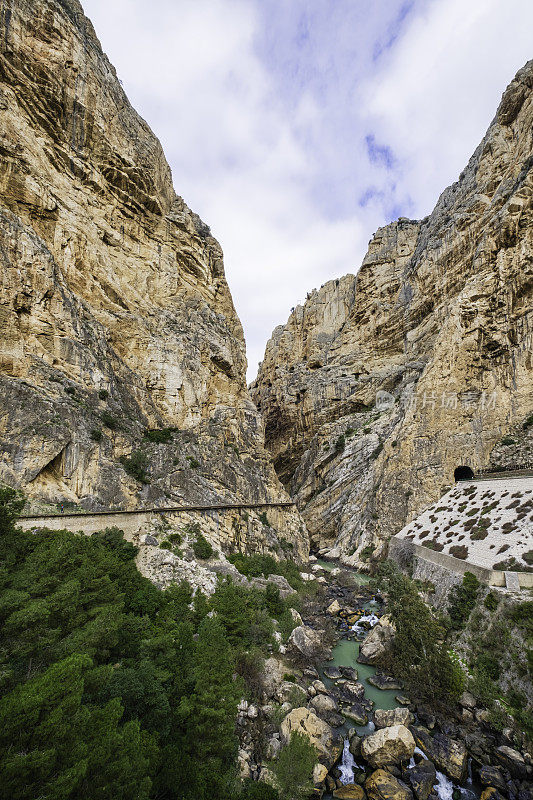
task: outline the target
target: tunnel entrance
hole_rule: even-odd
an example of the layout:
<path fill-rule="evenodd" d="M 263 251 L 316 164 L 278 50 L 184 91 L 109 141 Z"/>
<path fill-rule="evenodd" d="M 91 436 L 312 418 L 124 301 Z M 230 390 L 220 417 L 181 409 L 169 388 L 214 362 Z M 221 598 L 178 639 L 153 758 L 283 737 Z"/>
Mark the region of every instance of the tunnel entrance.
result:
<path fill-rule="evenodd" d="M 474 477 L 474 473 L 472 469 L 468 466 L 463 465 L 457 467 L 454 471 L 454 479 L 456 482 L 466 480 L 472 480 Z"/>

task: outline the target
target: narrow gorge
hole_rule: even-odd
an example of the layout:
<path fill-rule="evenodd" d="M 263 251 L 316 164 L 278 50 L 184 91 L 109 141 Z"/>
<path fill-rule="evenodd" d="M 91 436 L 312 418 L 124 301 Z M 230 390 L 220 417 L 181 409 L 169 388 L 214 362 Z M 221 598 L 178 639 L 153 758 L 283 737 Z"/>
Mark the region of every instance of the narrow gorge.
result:
<path fill-rule="evenodd" d="M 489 130 L 457 181 L 442 193 L 432 214 L 420 221 L 402 217 L 376 231 L 359 271 L 324 283 L 273 332 L 255 381 L 246 387 L 246 341 L 225 275 L 222 249 L 209 227 L 176 192 L 162 145 L 131 104 L 78 0 L 0 0 L 0 800 L 533 800 L 533 60 L 508 84 Z M 186 22 L 186 2 L 179 0 L 180 24 Z"/>
<path fill-rule="evenodd" d="M 456 468 L 467 464 L 475 471 L 497 464 L 531 461 L 531 429 L 523 424 L 533 412 L 532 332 L 533 328 L 533 233 L 532 176 L 533 64 L 531 60 L 521 69 L 506 90 L 488 132 L 456 182 L 442 193 L 432 214 L 420 221 L 402 218 L 375 232 L 358 275 L 346 275 L 310 292 L 304 305 L 295 307 L 286 325 L 274 329 L 251 393 L 265 420 L 266 439 L 277 473 L 298 504 L 315 546 L 359 565 L 361 552 L 383 553 L 388 538 L 451 488 Z M 509 434 L 513 445 L 501 448 L 500 444 Z"/>

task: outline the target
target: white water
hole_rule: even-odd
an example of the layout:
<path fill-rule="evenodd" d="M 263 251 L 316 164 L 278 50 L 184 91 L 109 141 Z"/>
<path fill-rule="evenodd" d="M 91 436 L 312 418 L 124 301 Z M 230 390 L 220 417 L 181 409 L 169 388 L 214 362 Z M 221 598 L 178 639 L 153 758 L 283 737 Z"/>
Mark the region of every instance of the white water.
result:
<path fill-rule="evenodd" d="M 463 800 L 471 800 L 477 797 L 476 793 L 470 789 L 457 786 L 445 775 L 437 769 L 436 774 L 436 782 L 434 785 L 435 790 L 440 800 L 452 800 L 454 789 L 459 789 Z M 418 747 L 415 747 L 414 753 L 422 755 L 425 758 L 427 758 L 426 754 Z M 471 766 L 469 762 L 469 775 L 467 783 L 472 783 L 471 770 Z M 412 767 L 416 765 L 414 757 L 410 759 L 409 766 Z"/>
<path fill-rule="evenodd" d="M 343 750 L 342 760 L 339 766 L 340 774 L 340 780 L 343 785 L 349 784 L 354 782 L 354 769 L 357 765 L 353 756 L 349 749 L 349 740 L 345 738 Z"/>
<path fill-rule="evenodd" d="M 379 617 L 372 613 L 364 615 L 352 626 L 352 629 L 356 634 L 360 635 L 367 632 L 368 628 L 373 628 L 379 621 Z M 362 628 L 362 623 L 366 623 L 369 625 Z"/>

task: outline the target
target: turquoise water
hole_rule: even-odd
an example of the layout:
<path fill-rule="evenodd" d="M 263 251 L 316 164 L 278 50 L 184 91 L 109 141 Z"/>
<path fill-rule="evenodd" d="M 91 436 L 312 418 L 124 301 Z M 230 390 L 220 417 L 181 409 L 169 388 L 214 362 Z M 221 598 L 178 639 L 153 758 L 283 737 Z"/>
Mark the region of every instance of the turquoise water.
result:
<path fill-rule="evenodd" d="M 355 582 L 363 585 L 369 583 L 371 579 L 370 576 L 357 572 L 353 570 L 349 570 L 351 575 L 353 576 Z M 325 571 L 331 572 L 335 568 L 342 566 L 336 563 L 324 560 L 319 558 L 316 563 L 320 565 Z"/>
<path fill-rule="evenodd" d="M 380 709 L 394 709 L 399 705 L 395 698 L 399 691 L 397 690 L 381 690 L 374 686 L 368 683 L 368 678 L 376 673 L 376 668 L 370 665 L 357 663 L 357 657 L 359 653 L 360 643 L 356 641 L 343 639 L 334 648 L 332 652 L 333 660 L 328 662 L 328 665 L 355 667 L 358 672 L 358 680 L 364 685 L 366 698 L 374 702 L 374 707 Z"/>

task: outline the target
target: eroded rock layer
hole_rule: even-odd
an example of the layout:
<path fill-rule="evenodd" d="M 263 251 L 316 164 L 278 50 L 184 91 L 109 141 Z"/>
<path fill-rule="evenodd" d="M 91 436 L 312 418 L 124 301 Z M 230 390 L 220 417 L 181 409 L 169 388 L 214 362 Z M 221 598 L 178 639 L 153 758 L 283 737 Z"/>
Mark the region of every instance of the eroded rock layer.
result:
<path fill-rule="evenodd" d="M 201 219 L 174 192 L 170 170 L 157 138 L 130 105 L 118 80 L 77 0 L 14 0 L 1 6 L 0 21 L 0 254 L 2 289 L 0 300 L 0 479 L 24 488 L 34 501 L 66 502 L 91 508 L 224 501 L 248 502 L 287 499 L 264 450 L 261 420 L 249 397 L 244 380 L 246 362 L 243 335 L 225 278 L 221 248 Z M 286 511 L 284 536 L 293 537 L 304 551 L 306 536 L 297 513 Z M 160 442 L 145 437 L 150 429 L 167 429 Z"/>
<path fill-rule="evenodd" d="M 526 425 L 533 408 L 532 338 L 533 320 L 533 60 L 520 70 L 505 92 L 493 123 L 457 182 L 444 191 L 431 215 L 421 221 L 402 219 L 376 231 L 359 273 L 329 282 L 309 296 L 271 336 L 252 394 L 265 420 L 267 442 L 280 477 L 297 500 L 316 544 L 357 560 L 443 494 L 453 480 L 456 466 L 488 467 L 492 450 L 497 450 L 504 435 Z"/>

